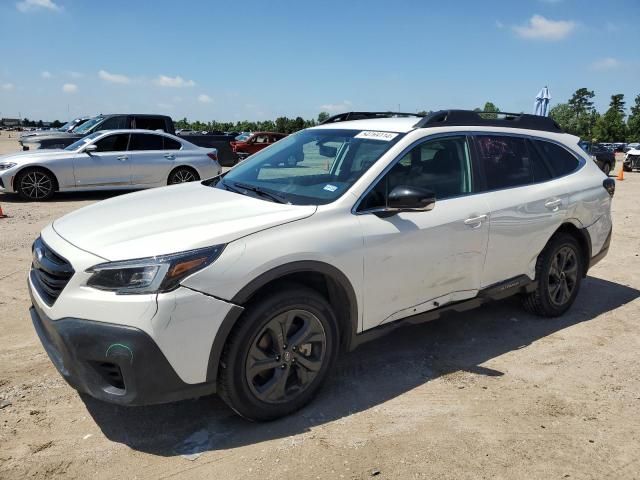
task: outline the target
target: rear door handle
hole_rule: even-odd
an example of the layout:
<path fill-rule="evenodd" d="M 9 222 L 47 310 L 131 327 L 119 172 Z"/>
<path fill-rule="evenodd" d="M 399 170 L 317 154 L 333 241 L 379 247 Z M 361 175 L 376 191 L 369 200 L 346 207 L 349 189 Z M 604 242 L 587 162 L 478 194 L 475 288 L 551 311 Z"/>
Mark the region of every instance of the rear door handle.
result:
<path fill-rule="evenodd" d="M 166 154 L 165 153 L 164 158 L 171 160 L 175 159 L 175 156 L 171 154 Z"/>
<path fill-rule="evenodd" d="M 119 156 L 118 155 L 117 160 L 121 161 L 125 161 L 128 160 L 128 156 Z"/>
<path fill-rule="evenodd" d="M 557 199 L 553 200 L 550 200 L 544 203 L 545 207 L 546 208 L 553 211 L 557 211 L 562 203 L 562 199 Z"/>
<path fill-rule="evenodd" d="M 471 227 L 476 228 L 478 228 L 482 223 L 484 221 L 488 218 L 488 215 L 484 214 L 485 215 L 481 215 L 474 217 L 469 218 L 464 221 L 464 224 Z"/>

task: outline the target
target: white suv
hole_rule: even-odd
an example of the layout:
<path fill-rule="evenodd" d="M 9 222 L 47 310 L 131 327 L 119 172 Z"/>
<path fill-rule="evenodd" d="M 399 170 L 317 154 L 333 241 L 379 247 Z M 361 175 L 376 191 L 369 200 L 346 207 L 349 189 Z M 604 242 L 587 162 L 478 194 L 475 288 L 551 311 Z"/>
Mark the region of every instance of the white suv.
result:
<path fill-rule="evenodd" d="M 561 132 L 552 119 L 521 114 L 486 119 L 473 112 L 450 110 L 420 118 L 351 112 L 287 137 L 214 179 L 119 196 L 73 212 L 47 226 L 34 244 L 30 284 L 33 323 L 53 363 L 73 387 L 105 401 L 133 405 L 165 402 L 217 392 L 241 416 L 262 421 L 287 414 L 308 403 L 331 371 L 338 354 L 396 326 L 434 319 L 447 310 L 459 311 L 516 293 L 522 296 L 527 309 L 544 316 L 559 316 L 573 304 L 586 271 L 607 253 L 612 227 L 610 209 L 615 186 L 581 150 L 578 138 Z"/>

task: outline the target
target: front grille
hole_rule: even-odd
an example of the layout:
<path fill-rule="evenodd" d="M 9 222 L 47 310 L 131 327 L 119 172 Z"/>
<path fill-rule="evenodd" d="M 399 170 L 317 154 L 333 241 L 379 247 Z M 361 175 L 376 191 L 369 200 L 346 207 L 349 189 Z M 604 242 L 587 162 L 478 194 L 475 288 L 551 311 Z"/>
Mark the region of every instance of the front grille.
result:
<path fill-rule="evenodd" d="M 32 249 L 33 257 L 30 275 L 35 288 L 47 305 L 51 306 L 56 300 L 73 275 L 74 271 L 70 263 L 58 255 L 45 244 L 40 237 L 34 243 Z"/>
<path fill-rule="evenodd" d="M 628 158 L 631 168 L 640 168 L 640 155 L 629 155 Z"/>

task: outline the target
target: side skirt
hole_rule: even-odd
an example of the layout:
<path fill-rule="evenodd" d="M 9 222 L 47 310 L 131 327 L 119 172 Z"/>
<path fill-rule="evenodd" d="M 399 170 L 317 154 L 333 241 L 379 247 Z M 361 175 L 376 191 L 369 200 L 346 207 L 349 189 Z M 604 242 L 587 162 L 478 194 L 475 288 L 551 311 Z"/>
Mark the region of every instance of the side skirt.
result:
<path fill-rule="evenodd" d="M 424 323 L 438 319 L 444 314 L 451 312 L 461 312 L 474 309 L 485 303 L 492 301 L 500 300 L 519 293 L 526 293 L 535 290 L 535 282 L 525 275 L 521 275 L 505 281 L 486 287 L 479 292 L 477 296 L 471 299 L 453 303 L 441 307 L 424 313 L 403 318 L 390 323 L 379 326 L 358 334 L 353 337 L 350 343 L 349 351 L 353 350 L 362 344 L 381 337 L 399 328 L 409 325 Z"/>

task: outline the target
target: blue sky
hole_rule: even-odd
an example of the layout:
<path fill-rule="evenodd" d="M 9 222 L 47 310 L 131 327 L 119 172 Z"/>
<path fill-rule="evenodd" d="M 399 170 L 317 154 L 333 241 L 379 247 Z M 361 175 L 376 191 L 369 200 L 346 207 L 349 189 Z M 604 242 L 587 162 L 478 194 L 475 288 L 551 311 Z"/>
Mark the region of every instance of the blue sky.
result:
<path fill-rule="evenodd" d="M 628 107 L 640 90 L 640 0 L 591 0 L 377 1 L 285 1 L 259 2 L 170 1 L 0 0 L 0 116 L 61 120 L 81 114 L 120 112 L 156 112 L 197 120 L 261 120 L 283 115 L 313 118 L 321 111 L 401 109 L 411 111 L 447 108 L 475 108 L 489 99 L 504 111 L 531 111 L 535 95 L 545 84 L 551 88 L 552 104 L 566 101 L 579 86 L 596 91 L 596 106 L 604 111 L 612 94 L 624 92 Z"/>

